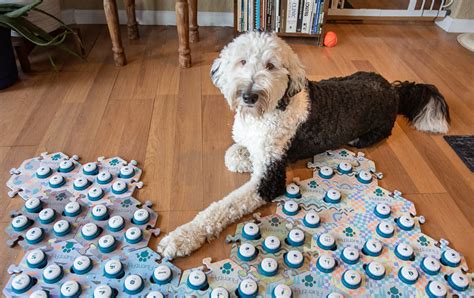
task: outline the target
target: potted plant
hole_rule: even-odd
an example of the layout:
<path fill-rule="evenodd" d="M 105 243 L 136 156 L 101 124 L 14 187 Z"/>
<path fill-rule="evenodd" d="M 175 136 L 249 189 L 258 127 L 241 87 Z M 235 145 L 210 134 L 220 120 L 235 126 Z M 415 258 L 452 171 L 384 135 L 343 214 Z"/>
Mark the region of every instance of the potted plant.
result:
<path fill-rule="evenodd" d="M 7 3 L 0 3 L 0 90 L 6 88 L 14 83 L 18 78 L 18 74 L 15 57 L 13 51 L 13 47 L 11 41 L 11 30 L 15 31 L 16 33 L 35 45 L 40 46 L 55 46 L 73 55 L 81 58 L 81 55 L 66 47 L 63 43 L 67 36 L 71 35 L 78 39 L 74 31 L 56 17 L 41 9 L 36 7 L 43 2 L 41 0 L 35 0 L 29 4 Z M 57 22 L 60 28 L 59 33 L 53 36 L 41 28 L 34 24 L 26 18 L 30 10 L 48 17 Z"/>

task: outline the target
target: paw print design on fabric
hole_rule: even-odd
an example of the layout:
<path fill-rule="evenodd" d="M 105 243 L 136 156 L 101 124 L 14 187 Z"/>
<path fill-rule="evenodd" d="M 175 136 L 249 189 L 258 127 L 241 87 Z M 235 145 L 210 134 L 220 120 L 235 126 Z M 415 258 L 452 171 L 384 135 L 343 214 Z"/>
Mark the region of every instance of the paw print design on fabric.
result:
<path fill-rule="evenodd" d="M 380 197 L 384 196 L 384 193 L 382 189 L 378 188 L 377 187 L 373 193 L 377 196 Z"/>
<path fill-rule="evenodd" d="M 280 223 L 281 223 L 279 218 L 277 217 L 272 217 L 270 220 L 270 222 L 271 226 L 276 227 L 280 225 Z"/>
<path fill-rule="evenodd" d="M 132 201 L 130 199 L 126 199 L 122 201 L 121 204 L 122 207 L 126 208 L 132 205 Z"/>
<path fill-rule="evenodd" d="M 116 159 L 112 159 L 109 163 L 111 166 L 115 166 L 119 164 L 119 160 L 115 158 Z"/>
<path fill-rule="evenodd" d="M 74 248 L 74 243 L 72 242 L 66 242 L 61 248 L 64 253 L 70 253 Z"/>
<path fill-rule="evenodd" d="M 316 181 L 313 180 L 308 183 L 309 187 L 313 189 L 317 188 L 317 186 L 318 186 Z"/>
<path fill-rule="evenodd" d="M 347 157 L 349 155 L 347 151 L 343 150 L 339 152 L 339 155 L 343 157 Z"/>
<path fill-rule="evenodd" d="M 223 264 L 220 268 L 220 269 L 223 274 L 227 274 L 227 275 L 234 271 L 234 269 L 232 267 L 231 263 L 227 262 Z"/>
<path fill-rule="evenodd" d="M 425 247 L 429 245 L 430 243 L 430 241 L 424 236 L 420 236 L 417 240 L 417 241 L 421 246 L 425 246 Z"/>
<path fill-rule="evenodd" d="M 346 227 L 343 232 L 344 232 L 345 235 L 349 237 L 352 237 L 356 235 L 356 232 L 350 227 Z"/>
<path fill-rule="evenodd" d="M 144 262 L 148 261 L 151 257 L 150 253 L 146 250 L 145 250 L 141 252 L 136 254 L 136 256 L 139 262 Z"/>
<path fill-rule="evenodd" d="M 55 161 L 59 160 L 61 157 L 61 155 L 60 154 L 56 154 L 52 156 L 51 159 Z"/>
<path fill-rule="evenodd" d="M 66 199 L 67 196 L 66 195 L 63 191 L 62 193 L 58 193 L 56 196 L 56 200 L 59 201 L 64 201 L 62 200 Z"/>
<path fill-rule="evenodd" d="M 314 285 L 314 278 L 310 275 L 306 275 L 303 280 L 302 282 L 303 282 L 306 287 L 313 287 Z"/>
<path fill-rule="evenodd" d="M 388 294 L 390 298 L 398 298 L 402 297 L 402 295 L 399 290 L 395 287 L 391 287 L 389 291 L 386 293 Z"/>

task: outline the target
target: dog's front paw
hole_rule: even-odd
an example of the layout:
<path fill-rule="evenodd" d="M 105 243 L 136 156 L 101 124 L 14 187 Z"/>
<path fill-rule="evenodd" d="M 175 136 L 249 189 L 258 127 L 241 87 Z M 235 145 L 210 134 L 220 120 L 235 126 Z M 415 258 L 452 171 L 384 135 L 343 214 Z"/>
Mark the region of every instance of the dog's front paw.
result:
<path fill-rule="evenodd" d="M 189 255 L 195 250 L 199 248 L 205 240 L 200 239 L 199 232 L 193 231 L 193 227 L 190 223 L 182 226 L 170 233 L 161 240 L 157 248 L 158 253 L 165 257 L 172 259 L 178 257 Z"/>
<path fill-rule="evenodd" d="M 225 154 L 225 164 L 228 169 L 232 172 L 244 173 L 247 172 L 252 172 L 253 168 L 250 158 L 250 154 L 247 148 L 238 144 L 234 144 L 228 148 Z"/>

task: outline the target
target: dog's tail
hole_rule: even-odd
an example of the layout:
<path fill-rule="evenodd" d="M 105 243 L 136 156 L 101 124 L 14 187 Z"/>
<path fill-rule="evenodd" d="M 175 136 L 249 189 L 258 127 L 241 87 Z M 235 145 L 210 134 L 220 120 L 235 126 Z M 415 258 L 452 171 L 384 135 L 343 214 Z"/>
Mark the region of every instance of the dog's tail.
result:
<path fill-rule="evenodd" d="M 398 113 L 406 116 L 417 130 L 422 131 L 436 133 L 446 133 L 448 130 L 450 121 L 449 108 L 443 96 L 434 85 L 426 84 L 417 84 L 413 82 L 403 81 L 405 82 L 395 81 L 392 85 L 399 95 L 399 108 Z"/>

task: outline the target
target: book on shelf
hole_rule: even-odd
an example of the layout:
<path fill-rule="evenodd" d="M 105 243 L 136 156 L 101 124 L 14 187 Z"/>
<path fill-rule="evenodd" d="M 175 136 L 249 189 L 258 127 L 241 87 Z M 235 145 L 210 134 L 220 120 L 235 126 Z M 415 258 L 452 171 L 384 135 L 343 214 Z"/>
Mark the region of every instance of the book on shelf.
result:
<path fill-rule="evenodd" d="M 320 34 L 324 18 L 324 2 L 330 0 L 236 0 L 236 30 L 240 32 L 251 31 L 255 30 L 284 33 L 298 33 L 311 35 Z"/>

